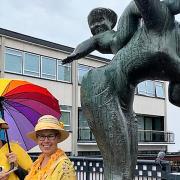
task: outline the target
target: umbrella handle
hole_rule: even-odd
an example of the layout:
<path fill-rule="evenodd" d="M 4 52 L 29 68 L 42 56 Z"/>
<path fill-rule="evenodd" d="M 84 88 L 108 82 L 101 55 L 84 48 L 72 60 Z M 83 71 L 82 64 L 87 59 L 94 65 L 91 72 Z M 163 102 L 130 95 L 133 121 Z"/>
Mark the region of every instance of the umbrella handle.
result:
<path fill-rule="evenodd" d="M 7 129 L 5 129 L 5 131 L 7 142 L 9 153 L 13 152 L 11 150 L 11 149 L 9 141 L 8 132 L 7 134 Z M 10 164 L 10 170 L 9 171 L 13 169 L 14 169 L 15 165 L 13 162 L 11 163 Z"/>
<path fill-rule="evenodd" d="M 8 136 L 7 129 L 5 129 L 5 132 L 7 141 L 9 153 L 11 153 L 12 152 L 10 146 L 9 137 Z"/>

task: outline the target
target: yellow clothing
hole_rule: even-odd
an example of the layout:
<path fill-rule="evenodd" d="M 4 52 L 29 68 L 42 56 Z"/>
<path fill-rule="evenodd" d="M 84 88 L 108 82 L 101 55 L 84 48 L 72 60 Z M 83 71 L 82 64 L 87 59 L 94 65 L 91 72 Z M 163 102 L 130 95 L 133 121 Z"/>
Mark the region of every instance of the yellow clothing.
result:
<path fill-rule="evenodd" d="M 31 167 L 32 165 L 32 161 L 30 157 L 26 152 L 19 144 L 15 143 L 10 143 L 10 145 L 12 152 L 14 152 L 17 156 L 17 163 L 22 169 L 23 167 L 23 169 L 28 171 Z M 9 153 L 8 147 L 7 143 L 2 147 L 0 149 L 0 167 L 1 167 L 6 171 L 8 171 L 10 168 L 10 164 L 8 162 L 6 155 L 7 154 Z M 10 174 L 8 179 L 11 180 L 19 180 L 19 179 L 16 175 L 15 173 L 12 173 Z"/>
<path fill-rule="evenodd" d="M 35 162 L 34 162 L 32 167 L 29 173 L 26 177 L 25 180 L 65 180 L 76 180 L 76 178 L 75 171 L 71 162 L 64 152 L 60 149 L 59 149 L 52 155 L 51 155 L 50 159 L 46 165 L 46 166 L 40 169 L 40 166 L 44 158 L 44 154 L 41 154 Z"/>

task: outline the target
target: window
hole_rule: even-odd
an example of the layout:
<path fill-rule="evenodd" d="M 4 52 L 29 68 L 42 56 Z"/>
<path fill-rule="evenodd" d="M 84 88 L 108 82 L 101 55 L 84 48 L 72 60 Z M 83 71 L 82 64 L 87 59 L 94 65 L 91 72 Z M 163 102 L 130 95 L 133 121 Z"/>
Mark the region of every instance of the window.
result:
<path fill-rule="evenodd" d="M 144 81 L 138 84 L 138 94 L 146 95 L 154 97 L 155 95 L 155 89 L 153 81 L 151 81 L 147 80 L 149 81 Z"/>
<path fill-rule="evenodd" d="M 148 81 L 144 81 L 138 84 L 137 88 L 136 93 L 140 95 L 144 95 L 152 97 L 158 97 L 162 98 L 166 97 L 164 95 L 164 83 L 156 81 L 146 80 Z"/>
<path fill-rule="evenodd" d="M 61 111 L 62 114 L 61 119 L 61 120 L 64 124 L 64 129 L 66 130 L 70 130 L 70 119 L 71 115 L 70 117 L 70 111 Z"/>
<path fill-rule="evenodd" d="M 42 57 L 41 68 L 42 68 L 41 75 L 42 78 L 51 79 L 55 80 L 56 78 L 56 59 L 46 57 Z"/>
<path fill-rule="evenodd" d="M 164 140 L 164 117 L 158 116 L 149 116 L 137 115 L 138 125 L 138 135 L 139 141 L 144 142 L 149 142 L 147 141 L 154 142 L 163 142 Z"/>
<path fill-rule="evenodd" d="M 60 121 L 61 120 L 64 124 L 64 126 L 65 130 L 71 130 L 71 111 L 72 107 L 63 105 L 61 105 L 61 113 L 62 113 Z"/>
<path fill-rule="evenodd" d="M 79 118 L 78 116 L 79 122 L 79 128 L 78 139 L 82 141 L 95 141 L 95 139 L 88 125 L 86 118 L 83 113 L 82 110 L 79 110 Z"/>
<path fill-rule="evenodd" d="M 79 64 L 78 65 L 78 82 L 81 84 L 83 76 L 91 69 L 93 68 L 91 67 Z"/>
<path fill-rule="evenodd" d="M 154 83 L 155 82 L 151 81 L 147 80 L 149 81 L 145 81 L 146 85 L 146 91 L 147 95 L 152 96 L 154 97 L 155 95 L 155 88 Z"/>
<path fill-rule="evenodd" d="M 164 91 L 164 84 L 161 82 L 155 82 L 156 92 L 156 96 L 162 98 L 166 97 L 165 96 Z"/>
<path fill-rule="evenodd" d="M 26 75 L 30 75 L 38 77 L 40 76 L 40 56 L 38 55 L 27 53 L 25 53 L 24 64 L 24 74 Z"/>
<path fill-rule="evenodd" d="M 23 53 L 20 51 L 8 48 L 6 48 L 5 55 L 5 71 L 7 72 L 11 72 L 15 73 L 22 74 L 23 57 Z"/>
<path fill-rule="evenodd" d="M 4 66 L 5 72 L 10 72 L 20 74 L 48 79 L 54 80 L 58 80 L 62 81 L 71 82 L 71 64 L 68 64 L 62 65 L 62 61 L 56 59 L 35 54 L 29 52 L 25 52 L 9 48 L 6 48 L 5 55 L 5 64 Z"/>
<path fill-rule="evenodd" d="M 146 89 L 145 82 L 142 82 L 138 84 L 138 94 L 140 94 L 145 95 L 146 93 Z"/>
<path fill-rule="evenodd" d="M 58 78 L 57 76 L 58 80 L 64 81 L 71 82 L 71 65 L 69 64 L 62 65 L 62 62 L 60 61 L 58 61 Z"/>

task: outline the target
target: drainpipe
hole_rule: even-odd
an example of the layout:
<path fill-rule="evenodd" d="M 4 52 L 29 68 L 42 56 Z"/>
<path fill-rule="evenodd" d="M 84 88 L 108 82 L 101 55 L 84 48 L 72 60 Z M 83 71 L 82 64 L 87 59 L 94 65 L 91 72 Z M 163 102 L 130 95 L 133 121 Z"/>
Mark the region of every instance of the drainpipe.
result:
<path fill-rule="evenodd" d="M 72 122 L 71 120 L 72 134 L 72 154 L 73 156 L 77 156 L 78 155 L 77 146 L 78 130 L 78 67 L 77 69 L 78 64 L 77 61 L 73 61 L 72 64 L 72 116 L 71 118 Z"/>
<path fill-rule="evenodd" d="M 3 78 L 4 76 L 4 59 L 5 45 L 5 37 L 1 36 L 1 40 L 0 53 L 0 78 Z"/>

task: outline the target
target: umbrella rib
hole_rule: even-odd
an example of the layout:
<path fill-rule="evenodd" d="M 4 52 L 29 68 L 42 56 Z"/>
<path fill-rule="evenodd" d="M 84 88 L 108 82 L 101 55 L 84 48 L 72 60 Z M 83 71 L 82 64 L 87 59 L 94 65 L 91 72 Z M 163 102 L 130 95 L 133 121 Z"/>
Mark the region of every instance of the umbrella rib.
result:
<path fill-rule="evenodd" d="M 26 149 L 28 149 L 26 145 L 25 141 L 20 130 L 17 125 L 16 121 L 14 121 L 16 125 L 16 126 L 18 129 L 23 141 L 25 146 L 26 146 Z M 4 103 L 4 106 L 6 110 L 7 113 L 14 119 L 14 118 L 10 112 L 9 113 L 8 107 L 7 109 Z M 10 106 L 8 103 L 7 104 Z M 19 111 L 18 110 L 18 112 L 19 112 Z M 24 115 L 23 114 L 23 116 L 24 116 Z"/>

